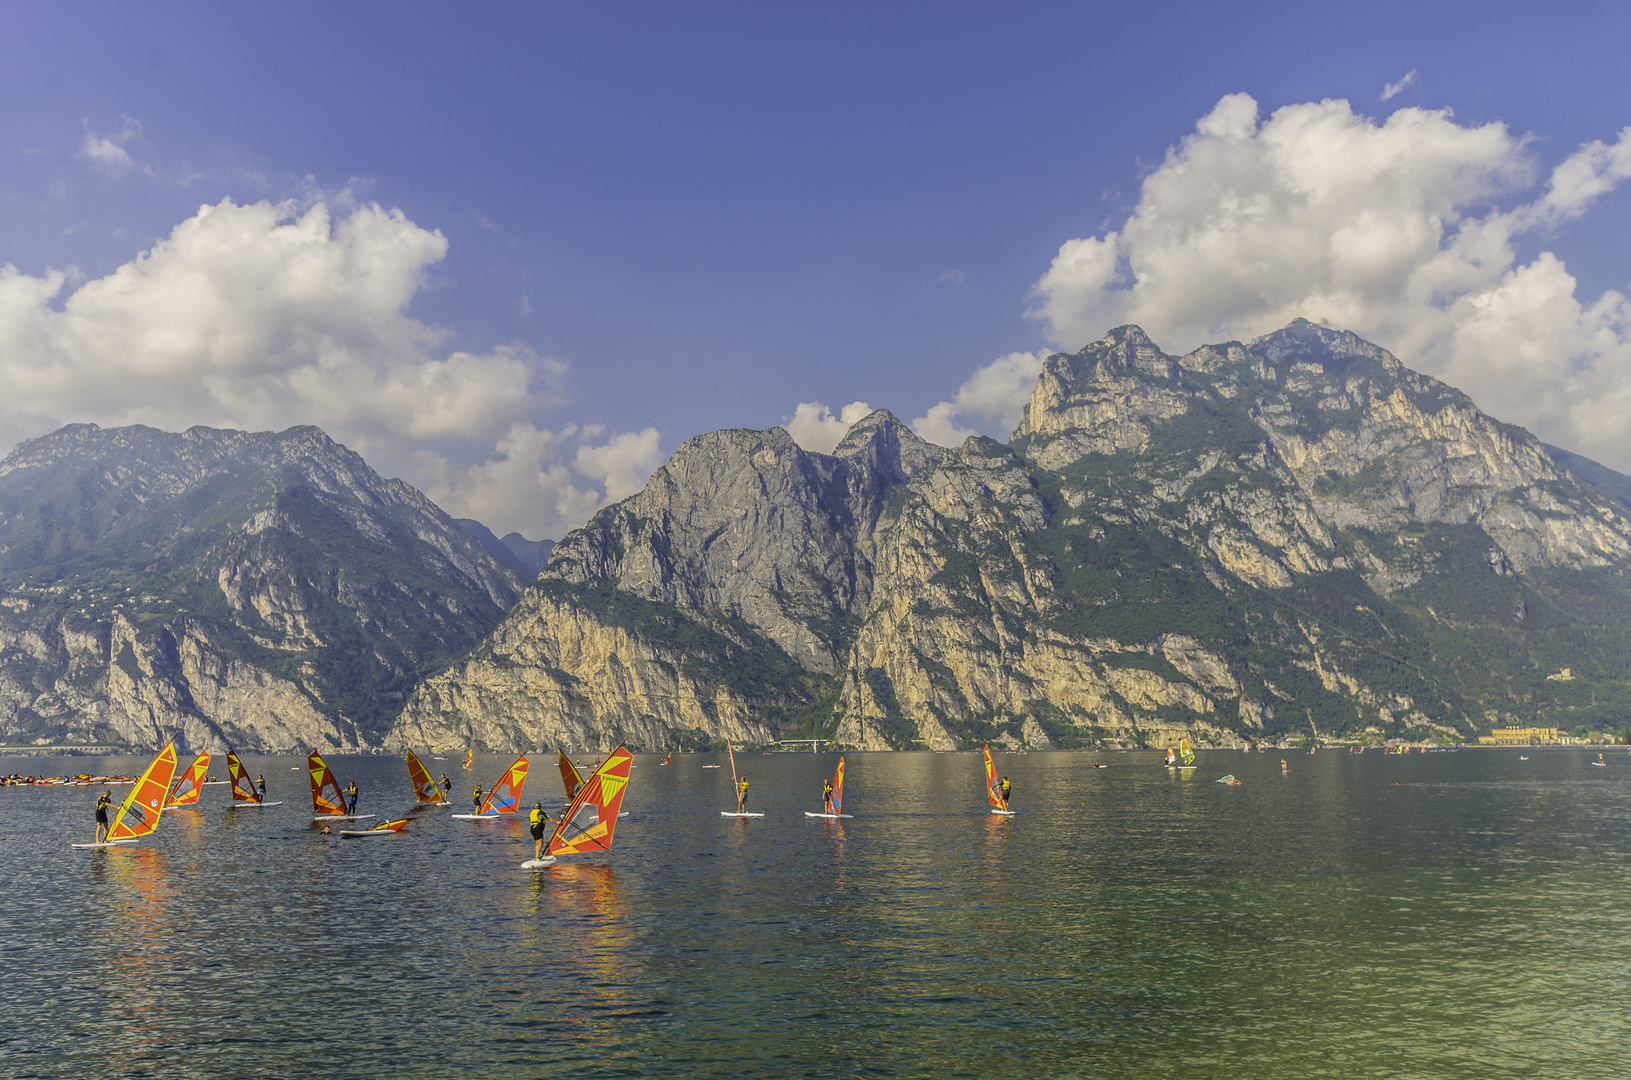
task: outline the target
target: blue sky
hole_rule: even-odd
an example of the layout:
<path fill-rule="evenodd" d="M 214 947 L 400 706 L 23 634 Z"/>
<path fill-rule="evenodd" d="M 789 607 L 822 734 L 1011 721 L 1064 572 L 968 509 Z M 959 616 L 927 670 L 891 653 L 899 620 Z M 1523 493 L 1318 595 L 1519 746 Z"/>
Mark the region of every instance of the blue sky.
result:
<path fill-rule="evenodd" d="M 1228 95 L 1250 95 L 1265 145 L 1275 110 L 1340 98 L 1349 106 L 1327 129 L 1375 133 L 1398 109 L 1450 110 L 1400 152 L 1408 163 L 1446 147 L 1454 168 L 1376 167 L 1426 189 L 1419 221 L 1452 223 L 1435 245 L 1450 252 L 1459 223 L 1516 214 L 1501 234 L 1514 272 L 1553 252 L 1584 310 L 1631 283 L 1631 211 L 1614 148 L 1631 115 L 1625 8 L 1503 5 L 1162 5 L 279 5 L 38 5 L 9 5 L 0 50 L 0 263 L 15 267 L 12 295 L 0 288 L 0 344 L 12 353 L 3 437 L 15 441 L 71 420 L 325 425 L 381 465 L 497 528 L 555 534 L 629 488 L 687 436 L 717 427 L 780 424 L 802 404 L 887 406 L 909 421 L 940 415 L 946 440 L 973 429 L 1005 437 L 1017 386 L 1049 348 L 1079 346 L 1131 311 L 1170 349 L 1194 347 L 1211 330 L 1245 335 L 1287 312 L 1335 313 L 1415 365 L 1462 385 L 1489 409 L 1622 467 L 1631 466 L 1626 436 L 1581 402 L 1611 400 L 1629 384 L 1620 309 L 1582 314 L 1565 330 L 1435 324 L 1388 290 L 1287 297 L 1278 278 L 1185 322 L 1182 297 L 1131 282 L 1163 258 L 1148 232 L 1173 212 L 1143 186 Z M 320 203 L 333 231 L 360 208 L 381 207 L 332 286 L 231 322 L 244 301 L 223 302 L 196 335 L 186 282 Z M 1600 188 L 1555 213 L 1540 207 L 1551 170 L 1597 139 Z M 1069 277 L 1056 259 L 1063 244 L 1117 236 L 1120 278 Z M 214 240 L 171 237 L 177 227 L 222 200 L 274 210 Z M 1523 351 L 1486 366 L 1478 349 L 1517 333 L 1572 356 L 1550 369 Z M 305 271 L 298 261 L 221 271 L 254 295 Z M 79 288 L 124 268 L 142 284 L 87 292 L 72 327 L 57 320 Z M 398 425 L 391 410 L 416 391 L 450 403 Z M 404 259 L 385 281 L 359 284 L 357 260 Z M 819 447 L 838 430 L 811 408 L 800 438 Z M 1583 383 L 1544 408 L 1526 381 Z M 1354 223 L 1323 216 L 1298 228 L 1348 236 Z M 1235 223 L 1223 243 L 1281 243 Z M 1017 353 L 1006 366 L 957 398 L 977 371 Z M 257 368 L 257 349 L 284 357 L 275 374 Z M 241 356 L 197 343 L 244 338 Z M 1462 136 L 1504 124 L 1504 143 Z M 1491 282 L 1457 287 L 1474 307 Z M 140 363 L 120 351 L 132 337 L 145 339 Z M 176 250 L 130 264 L 169 237 Z"/>

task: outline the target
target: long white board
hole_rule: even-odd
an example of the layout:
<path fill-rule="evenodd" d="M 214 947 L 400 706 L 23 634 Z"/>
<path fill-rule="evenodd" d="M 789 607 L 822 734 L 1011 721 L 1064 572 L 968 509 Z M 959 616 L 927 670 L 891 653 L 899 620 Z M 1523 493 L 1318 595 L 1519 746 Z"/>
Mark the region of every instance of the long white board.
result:
<path fill-rule="evenodd" d="M 72 843 L 71 847 L 77 849 L 98 849 L 109 848 L 134 844 L 138 842 L 137 839 L 123 839 L 106 842 L 98 843 Z"/>
<path fill-rule="evenodd" d="M 765 816 L 763 812 L 744 812 L 742 813 L 721 811 L 721 816 L 736 818 L 745 818 L 750 817 L 761 818 Z"/>
<path fill-rule="evenodd" d="M 228 809 L 260 808 L 273 807 L 283 805 L 281 801 L 261 802 L 236 801 L 228 805 Z"/>
<path fill-rule="evenodd" d="M 313 821 L 350 820 L 372 819 L 376 814 L 349 815 L 314 815 Z"/>
<path fill-rule="evenodd" d="M 831 814 L 816 812 L 810 812 L 806 811 L 805 816 L 811 818 L 818 818 L 832 820 L 853 818 L 853 815 L 845 814 Z"/>

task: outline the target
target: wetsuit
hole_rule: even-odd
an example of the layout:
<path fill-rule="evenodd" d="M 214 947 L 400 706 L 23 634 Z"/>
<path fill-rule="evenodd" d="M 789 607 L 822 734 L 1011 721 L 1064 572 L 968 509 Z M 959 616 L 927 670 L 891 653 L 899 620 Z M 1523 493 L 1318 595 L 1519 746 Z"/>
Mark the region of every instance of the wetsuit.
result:
<path fill-rule="evenodd" d="M 546 813 L 540 807 L 536 807 L 529 813 L 529 822 L 532 839 L 536 840 L 543 840 L 545 827 L 549 819 Z"/>
<path fill-rule="evenodd" d="M 833 813 L 832 799 L 834 790 L 830 781 L 824 783 L 823 801 L 824 805 L 824 813 L 830 814 Z"/>
<path fill-rule="evenodd" d="M 738 796 L 739 806 L 739 812 L 745 812 L 748 795 L 748 782 L 744 777 L 739 784 Z"/>
<path fill-rule="evenodd" d="M 355 816 L 359 792 L 354 781 L 349 784 L 346 792 L 347 800 L 347 814 Z"/>
<path fill-rule="evenodd" d="M 1001 796 L 1004 804 L 1003 808 L 1007 810 L 1011 797 L 1011 783 L 1004 777 L 1000 785 Z"/>
<path fill-rule="evenodd" d="M 97 827 L 97 843 L 103 842 L 109 832 L 109 808 L 112 800 L 106 793 L 97 798 L 95 813 L 95 819 Z"/>
<path fill-rule="evenodd" d="M 473 800 L 475 813 L 480 813 L 484 795 L 480 785 L 475 788 Z"/>

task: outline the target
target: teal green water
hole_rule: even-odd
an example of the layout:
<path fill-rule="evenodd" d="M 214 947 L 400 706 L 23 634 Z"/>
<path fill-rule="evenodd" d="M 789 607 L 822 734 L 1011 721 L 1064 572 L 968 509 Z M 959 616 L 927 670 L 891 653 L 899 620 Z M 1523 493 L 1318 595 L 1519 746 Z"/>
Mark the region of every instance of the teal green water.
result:
<path fill-rule="evenodd" d="M 537 873 L 517 869 L 531 849 L 520 824 L 453 822 L 447 808 L 421 812 L 401 837 L 349 842 L 314 832 L 299 760 L 251 757 L 283 808 L 228 812 L 226 787 L 207 788 L 202 809 L 167 814 L 158 835 L 139 847 L 96 853 L 68 849 L 91 832 L 92 789 L 0 789 L 0 846 L 10 881 L 0 900 L 0 1073 L 10 1076 L 441 1076 L 490 1068 L 511 1076 L 657 1076 L 1508 1077 L 1622 1077 L 1631 945 L 1631 760 L 1623 748 L 1596 769 L 1585 752 L 1478 750 L 1399 757 L 1334 753 L 1282 755 L 1202 752 L 1197 773 L 1179 777 L 1146 753 L 1068 754 L 998 755 L 1016 787 L 1014 819 L 985 812 L 978 754 L 859 754 L 848 757 L 845 823 L 809 820 L 833 755 L 739 756 L 763 820 L 728 820 L 730 770 L 701 770 L 708 756 L 637 757 L 614 853 Z M 402 812 L 412 798 L 398 758 L 331 758 L 340 780 L 359 779 L 365 811 Z M 137 770 L 130 759 L 5 759 L 0 772 Z M 439 761 L 466 793 L 472 776 L 487 784 L 506 762 L 489 756 L 471 774 Z M 527 793 L 560 796 L 549 761 L 537 762 Z"/>

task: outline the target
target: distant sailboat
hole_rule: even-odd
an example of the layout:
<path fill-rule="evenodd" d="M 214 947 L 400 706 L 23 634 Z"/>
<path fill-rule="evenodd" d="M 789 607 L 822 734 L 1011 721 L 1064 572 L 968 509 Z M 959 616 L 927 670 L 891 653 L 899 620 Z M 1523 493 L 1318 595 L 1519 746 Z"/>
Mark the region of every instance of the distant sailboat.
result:
<path fill-rule="evenodd" d="M 805 812 L 807 817 L 831 820 L 842 818 L 848 819 L 854 816 L 841 812 L 845 764 L 844 759 L 841 755 L 832 782 L 833 793 L 831 803 L 831 812 Z"/>
<path fill-rule="evenodd" d="M 87 849 L 104 848 L 130 844 L 151 833 L 157 828 L 177 763 L 177 754 L 173 743 L 168 743 L 132 786 L 114 818 L 103 842 L 71 844 L 73 848 Z"/>
<path fill-rule="evenodd" d="M 983 747 L 985 780 L 989 802 L 992 808 L 991 814 L 1011 816 L 1015 813 L 1009 808 L 1007 800 L 1002 795 L 1000 784 L 988 744 Z"/>
<path fill-rule="evenodd" d="M 249 776 L 235 752 L 229 751 L 226 756 L 233 798 L 230 809 L 257 808 L 280 806 L 282 802 L 266 802 L 254 781 Z"/>
<path fill-rule="evenodd" d="M 405 818 L 379 823 L 365 830 L 341 830 L 339 834 L 343 839 L 352 839 L 366 837 L 392 836 L 400 832 L 408 823 L 410 819 Z"/>
<path fill-rule="evenodd" d="M 175 779 L 169 790 L 164 809 L 198 806 L 211 757 L 208 751 L 201 753 L 181 776 Z"/>
<path fill-rule="evenodd" d="M 513 815 L 517 813 L 530 764 L 529 759 L 521 754 L 494 785 L 475 814 L 452 814 L 453 818 L 461 820 L 493 820 L 505 815 Z"/>
<path fill-rule="evenodd" d="M 558 751 L 558 765 L 568 803 L 574 798 L 584 782 L 583 778 L 574 765 L 563 752 Z"/>
<path fill-rule="evenodd" d="M 1184 770 L 1196 768 L 1196 755 L 1186 736 L 1180 739 L 1179 748 L 1181 763 L 1178 767 Z"/>
<path fill-rule="evenodd" d="M 672 759 L 672 752 L 669 752 L 659 764 L 665 766 L 671 765 Z"/>
<path fill-rule="evenodd" d="M 727 745 L 733 779 L 733 799 L 738 800 L 738 806 L 743 805 L 740 801 L 741 782 L 737 774 L 734 763 L 734 753 L 733 746 L 729 741 Z M 738 818 L 761 818 L 765 816 L 762 812 L 748 812 L 744 809 L 735 811 L 720 811 L 722 816 Z"/>
<path fill-rule="evenodd" d="M 408 751 L 405 759 L 410 779 L 414 787 L 416 800 L 421 804 L 436 805 L 448 805 L 448 793 L 444 792 L 412 751 Z"/>
<path fill-rule="evenodd" d="M 560 856 L 610 850 L 632 766 L 632 755 L 620 744 L 579 789 L 571 804 L 560 820 L 546 847 L 543 858 L 528 860 L 521 864 L 523 868 L 538 869 L 553 865 Z M 589 806 L 595 809 L 595 821 L 586 827 L 578 823 L 579 818 Z"/>
<path fill-rule="evenodd" d="M 313 752 L 308 755 L 308 770 L 310 775 L 314 820 L 355 820 L 373 818 L 373 814 L 354 815 L 347 813 L 343 794 L 332 772 L 319 754 Z"/>
<path fill-rule="evenodd" d="M 469 749 L 467 753 L 465 760 L 462 767 L 466 769 L 471 769 L 473 764 L 473 749 Z"/>

